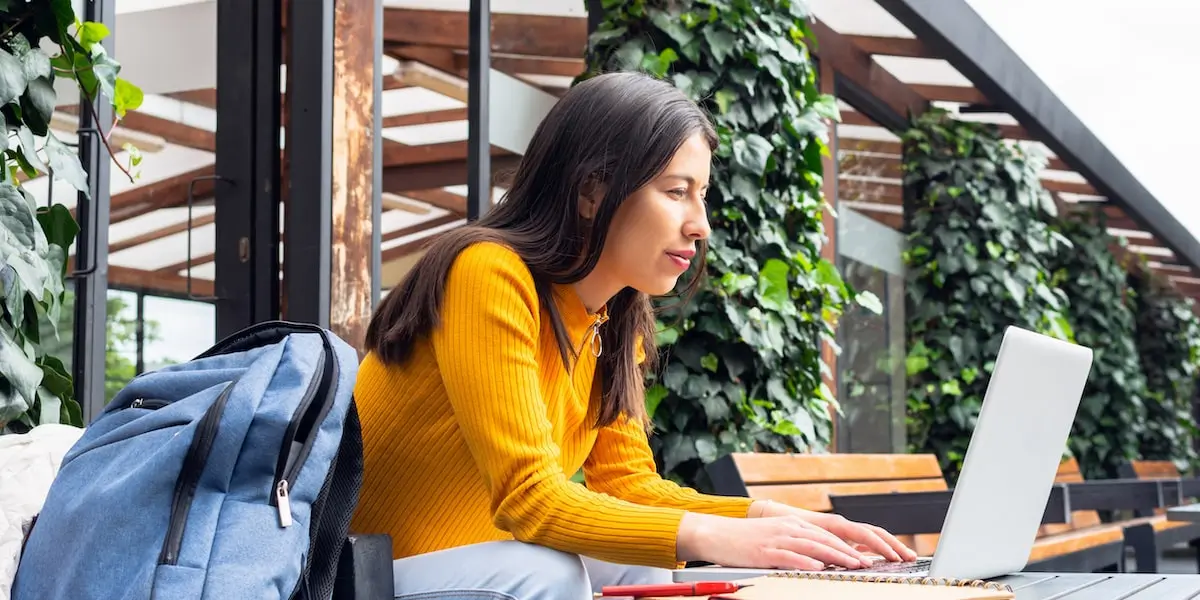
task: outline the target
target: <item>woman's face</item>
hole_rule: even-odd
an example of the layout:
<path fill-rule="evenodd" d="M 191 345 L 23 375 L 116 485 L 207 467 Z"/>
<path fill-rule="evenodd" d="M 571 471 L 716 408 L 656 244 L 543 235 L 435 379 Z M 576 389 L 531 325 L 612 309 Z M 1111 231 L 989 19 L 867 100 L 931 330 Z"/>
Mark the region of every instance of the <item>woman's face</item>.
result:
<path fill-rule="evenodd" d="M 602 253 L 593 273 L 609 283 L 617 291 L 627 286 L 650 295 L 664 295 L 673 290 L 679 277 L 687 270 L 697 251 L 698 242 L 707 238 L 711 231 L 708 221 L 705 199 L 709 185 L 711 152 L 703 134 L 697 133 L 686 140 L 663 171 L 654 179 L 627 198 L 617 210 L 611 223 Z"/>

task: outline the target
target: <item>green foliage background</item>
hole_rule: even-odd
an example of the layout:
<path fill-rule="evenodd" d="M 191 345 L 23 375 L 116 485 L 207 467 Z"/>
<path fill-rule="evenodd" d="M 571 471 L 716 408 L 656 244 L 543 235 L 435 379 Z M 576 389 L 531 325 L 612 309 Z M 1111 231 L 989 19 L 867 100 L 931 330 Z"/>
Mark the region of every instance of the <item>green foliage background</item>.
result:
<path fill-rule="evenodd" d="M 1182 297 L 1163 282 L 1160 277 L 1149 273 L 1149 269 L 1144 268 L 1131 271 L 1129 282 L 1134 293 L 1136 321 L 1136 344 L 1148 389 L 1145 404 L 1146 422 L 1140 430 L 1138 451 L 1142 458 L 1150 460 L 1172 460 L 1185 473 L 1197 467 L 1197 454 L 1194 448 L 1194 441 L 1198 433 L 1192 411 L 1192 404 L 1196 396 L 1197 371 L 1200 366 L 1200 321 L 1193 310 L 1193 302 Z"/>
<path fill-rule="evenodd" d="M 760 0 L 603 0 L 604 21 L 589 40 L 588 71 L 581 79 L 603 72 L 635 69 L 669 80 L 712 114 L 721 140 L 712 174 L 708 284 L 682 311 L 665 313 L 659 342 L 667 356 L 665 368 L 648 390 L 647 403 L 659 432 L 653 439 L 661 470 L 670 477 L 705 488 L 702 465 L 727 452 L 820 450 L 828 446 L 836 400 L 821 379 L 828 370 L 819 356 L 821 340 L 833 342 L 833 322 L 853 297 L 832 264 L 819 257 L 826 236 L 822 224 L 822 158 L 828 156 L 826 118 L 838 118 L 835 99 L 819 92 L 809 45 L 814 41 L 804 3 Z M 864 296 L 861 302 L 878 310 L 878 299 Z"/>
<path fill-rule="evenodd" d="M 24 431 L 44 422 L 83 425 L 79 404 L 73 396 L 73 382 L 61 358 L 45 350 L 58 337 L 69 251 L 79 229 L 68 209 L 60 204 L 40 208 L 33 197 L 21 187 L 18 172 L 30 179 L 47 173 L 86 194 L 87 181 L 75 149 L 55 136 L 48 126 L 58 100 L 53 85 L 58 77 L 76 81 L 88 108 L 105 96 L 119 117 L 142 103 L 142 91 L 118 76 L 120 66 L 99 43 L 110 34 L 103 24 L 78 22 L 70 0 L 41 0 L 0 4 L 0 126 L 8 141 L 0 158 L 0 308 L 0 432 Z M 127 147 L 134 166 L 141 159 L 135 148 Z M 54 47 L 58 51 L 50 55 L 42 47 Z M 48 338 L 43 335 L 45 325 L 50 324 Z"/>
<path fill-rule="evenodd" d="M 1043 162 L 1002 141 L 994 125 L 957 121 L 943 111 L 932 111 L 914 120 L 905 136 L 905 182 L 911 195 L 909 247 L 907 253 L 908 434 L 911 451 L 936 453 L 950 482 L 956 480 L 1003 334 L 1010 323 L 1093 348 L 1093 365 L 1065 452 L 1078 460 L 1085 479 L 1120 477 L 1122 465 L 1134 459 L 1174 460 L 1185 470 L 1196 463 L 1194 421 L 1191 413 L 1200 356 L 1200 324 L 1190 304 L 1166 286 L 1144 265 L 1123 265 L 1103 222 L 1081 214 L 1063 215 L 1038 180 Z"/>
<path fill-rule="evenodd" d="M 908 438 L 911 452 L 937 454 L 949 483 L 956 481 L 1005 329 L 1011 324 L 1064 339 L 1074 339 L 1067 317 L 1068 300 L 1051 268 L 1058 254 L 1072 250 L 1069 240 L 1047 224 L 1058 214 L 1054 201 L 1039 183 L 1040 162 L 1003 143 L 994 125 L 957 121 L 942 110 L 932 110 L 915 119 L 903 136 L 905 183 L 912 200 L 906 208 L 910 229 L 905 255 L 907 307 Z"/>
<path fill-rule="evenodd" d="M 1104 223 L 1081 214 L 1059 219 L 1055 227 L 1073 243 L 1073 251 L 1058 253 L 1050 263 L 1061 288 L 1071 300 L 1068 318 L 1074 330 L 1076 342 L 1093 349 L 1093 363 L 1068 444 L 1071 452 L 1078 461 L 1084 477 L 1090 479 L 1119 477 L 1122 464 L 1139 457 L 1138 441 L 1147 428 L 1144 400 L 1148 392 L 1136 342 L 1137 335 L 1133 301 L 1126 282 L 1126 268 L 1117 259 L 1109 246 L 1115 242 L 1107 233 Z"/>

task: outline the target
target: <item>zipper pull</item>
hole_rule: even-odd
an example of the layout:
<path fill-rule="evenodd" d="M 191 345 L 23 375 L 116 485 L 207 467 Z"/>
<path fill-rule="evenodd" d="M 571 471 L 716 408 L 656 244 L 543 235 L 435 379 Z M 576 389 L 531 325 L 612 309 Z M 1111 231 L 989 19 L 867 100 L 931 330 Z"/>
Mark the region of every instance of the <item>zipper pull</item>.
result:
<path fill-rule="evenodd" d="M 276 488 L 275 493 L 280 525 L 283 529 L 292 525 L 292 516 L 290 506 L 288 483 L 286 480 L 281 480 Z"/>
<path fill-rule="evenodd" d="M 144 403 L 144 398 L 136 398 L 130 403 L 130 408 L 140 408 Z"/>
<path fill-rule="evenodd" d="M 603 351 L 603 344 L 600 332 L 600 326 L 608 319 L 602 315 L 594 323 L 592 327 L 592 333 L 590 341 L 592 348 L 593 354 L 596 358 L 600 357 Z"/>

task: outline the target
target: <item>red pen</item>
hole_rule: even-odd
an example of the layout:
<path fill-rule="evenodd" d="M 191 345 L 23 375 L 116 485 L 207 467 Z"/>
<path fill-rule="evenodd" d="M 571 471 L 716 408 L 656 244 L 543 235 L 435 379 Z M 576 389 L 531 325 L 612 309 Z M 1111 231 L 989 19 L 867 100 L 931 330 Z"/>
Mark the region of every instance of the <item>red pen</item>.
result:
<path fill-rule="evenodd" d="M 711 581 L 713 582 L 706 582 L 662 584 L 603 586 L 599 596 L 607 597 L 616 596 L 639 598 L 647 597 L 702 596 L 735 592 L 749 585 L 730 582 Z"/>

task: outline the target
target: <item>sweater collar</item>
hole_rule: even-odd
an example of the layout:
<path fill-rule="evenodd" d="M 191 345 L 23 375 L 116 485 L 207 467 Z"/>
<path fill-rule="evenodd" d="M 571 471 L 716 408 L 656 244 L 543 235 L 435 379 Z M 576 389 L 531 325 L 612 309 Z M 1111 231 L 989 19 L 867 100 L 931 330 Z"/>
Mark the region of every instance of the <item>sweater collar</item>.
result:
<path fill-rule="evenodd" d="M 564 324 L 575 339 L 589 329 L 608 320 L 608 314 L 607 305 L 601 307 L 597 313 L 590 313 L 572 284 L 553 284 L 553 291 L 554 299 L 562 317 Z"/>

